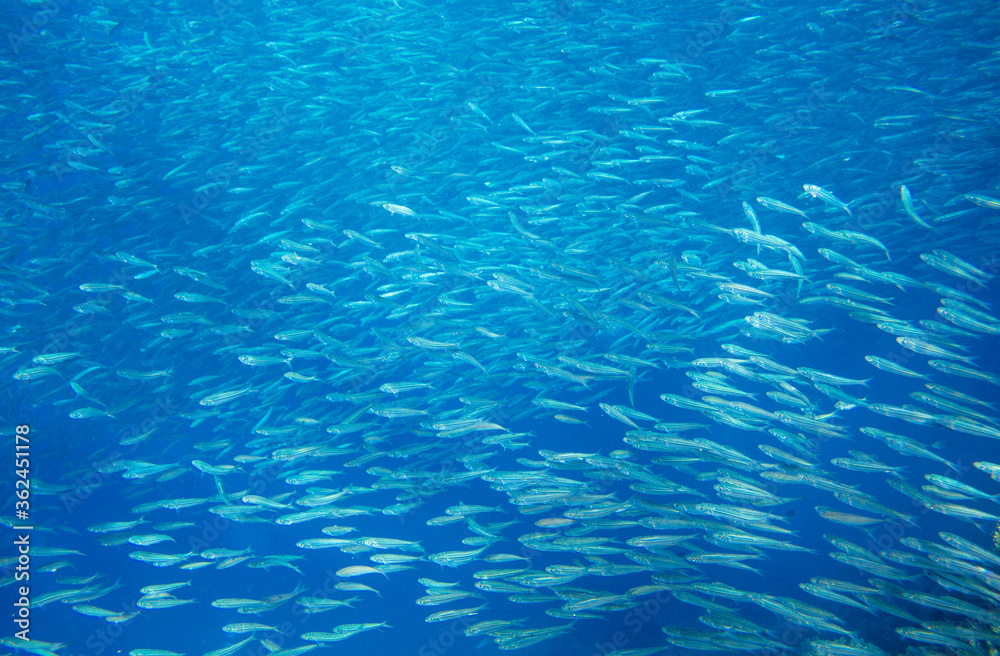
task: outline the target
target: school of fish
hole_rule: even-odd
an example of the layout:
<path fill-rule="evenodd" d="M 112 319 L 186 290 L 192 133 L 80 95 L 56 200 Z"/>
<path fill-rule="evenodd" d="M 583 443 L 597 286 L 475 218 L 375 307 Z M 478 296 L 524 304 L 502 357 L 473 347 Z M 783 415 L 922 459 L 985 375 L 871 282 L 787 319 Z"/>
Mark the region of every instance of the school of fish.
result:
<path fill-rule="evenodd" d="M 3 314 L 4 436 L 31 417 L 36 558 L 32 604 L 37 640 L 2 637 L 4 647 L 41 656 L 99 653 L 92 637 L 116 626 L 130 656 L 374 653 L 598 653 L 607 656 L 708 652 L 871 656 L 883 654 L 996 654 L 1000 646 L 1000 315 L 995 308 L 1000 238 L 1000 7 L 918 0 L 901 3 L 611 2 L 218 2 L 24 4 L 11 20 L 2 66 Z M 191 645 L 175 633 L 188 619 L 217 627 Z M 3 552 L 4 590 L 14 590 L 16 554 Z M 14 527 L 12 494 L 1 521 Z"/>

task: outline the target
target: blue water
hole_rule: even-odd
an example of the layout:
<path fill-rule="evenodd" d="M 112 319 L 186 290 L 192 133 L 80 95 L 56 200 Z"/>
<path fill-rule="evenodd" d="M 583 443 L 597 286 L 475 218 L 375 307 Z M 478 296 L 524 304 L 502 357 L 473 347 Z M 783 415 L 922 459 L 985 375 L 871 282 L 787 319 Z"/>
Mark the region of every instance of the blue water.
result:
<path fill-rule="evenodd" d="M 30 425 L 31 545 L 80 551 L 31 559 L 30 597 L 77 589 L 77 597 L 32 608 L 30 636 L 58 654 L 101 656 L 146 648 L 201 655 L 248 638 L 220 630 L 236 621 L 265 623 L 239 655 L 311 645 L 301 635 L 355 622 L 390 624 L 316 649 L 316 653 L 489 654 L 500 651 L 489 635 L 464 636 L 465 626 L 483 620 L 517 620 L 521 629 L 567 626 L 567 632 L 521 650 L 526 654 L 602 654 L 646 647 L 688 651 L 667 641 L 680 630 L 724 639 L 701 652 L 729 653 L 741 634 L 714 630 L 699 620 L 709 611 L 684 599 L 692 582 L 721 582 L 748 593 L 795 599 L 835 614 L 845 634 L 800 626 L 750 600 L 713 600 L 762 628 L 772 653 L 809 653 L 812 641 L 862 640 L 872 654 L 932 648 L 894 631 L 935 621 L 987 632 L 996 621 L 996 564 L 978 561 L 987 575 L 893 562 L 892 552 L 927 557 L 905 543 L 952 533 L 995 553 L 995 499 L 941 499 L 990 514 L 975 523 L 937 512 L 888 485 L 895 478 L 918 490 L 936 473 L 995 496 L 998 484 L 972 462 L 1000 460 L 996 438 L 947 427 L 951 412 L 912 399 L 930 381 L 987 404 L 957 401 L 982 414 L 979 433 L 994 431 L 1000 359 L 996 341 L 998 211 L 997 9 L 991 4 L 808 5 L 800 3 L 492 2 L 253 3 L 221 0 L 215 3 L 5 3 L 1 98 L 3 166 L 1 379 L 6 525 L 14 521 L 14 425 Z M 789 534 L 747 530 L 812 551 L 761 550 L 750 571 L 715 565 L 579 578 L 566 589 L 620 596 L 662 573 L 666 589 L 576 618 L 551 617 L 564 600 L 519 605 L 497 591 L 435 607 L 418 605 L 424 576 L 476 593 L 477 570 L 633 563 L 623 555 L 531 550 L 517 540 L 572 508 L 558 504 L 533 514 L 479 476 L 443 485 L 440 478 L 477 469 L 527 473 L 545 468 L 543 451 L 608 455 L 618 449 L 648 472 L 694 490 L 692 494 L 644 495 L 593 465 L 550 467 L 551 475 L 581 481 L 608 503 L 634 502 L 609 517 L 626 521 L 680 511 L 690 520 L 712 520 L 684 504 L 732 504 L 713 489 L 717 470 L 752 479 L 785 502 L 760 508 Z M 801 374 L 789 380 L 844 437 L 814 439 L 812 473 L 849 485 L 910 521 L 847 505 L 816 486 L 774 483 L 757 474 L 798 469 L 778 464 L 757 448 L 764 443 L 806 458 L 763 430 L 742 430 L 661 401 L 661 393 L 702 399 L 686 372 L 717 371 L 750 397 L 725 397 L 772 411 L 801 412 L 766 397 L 776 386 L 692 361 L 732 357 L 723 343 L 759 352 L 781 364 L 868 382 L 839 388 L 862 403 L 839 408 Z M 450 569 L 422 559 L 403 571 L 345 579 L 335 573 L 373 554 L 297 548 L 331 524 L 355 528 L 344 538 L 381 537 L 420 541 L 426 555 L 468 549 L 469 524 L 427 525 L 459 502 L 500 508 L 474 518 L 501 537 L 474 562 Z M 255 495 L 293 505 L 309 488 L 370 488 L 333 505 L 366 507 L 370 513 L 280 526 L 274 518 L 305 507 L 257 512 L 260 523 L 232 522 L 208 509 L 221 504 L 216 480 L 191 462 L 238 466 L 217 479 L 227 495 Z M 750 471 L 699 453 L 637 450 L 622 440 L 632 428 L 601 411 L 599 403 L 630 407 L 662 421 L 703 424 L 680 437 L 715 441 L 759 463 Z M 861 301 L 970 362 L 979 379 L 942 373 L 927 361 L 956 359 L 907 351 L 886 328 L 830 303 L 829 284 L 847 285 L 892 302 Z M 218 548 L 300 557 L 294 567 L 156 568 L 129 557 L 136 551 L 196 555 Z M 799 587 L 814 576 L 882 587 L 880 596 L 918 621 L 813 597 Z M 266 599 L 301 587 L 303 596 L 359 597 L 354 606 L 308 616 L 294 599 L 258 616 L 212 607 L 221 598 Z M 887 580 L 836 560 L 827 537 L 849 540 L 906 573 Z M 784 342 L 750 331 L 744 318 L 757 312 L 806 321 L 812 337 Z M 97 534 L 94 525 L 139 518 L 135 506 L 177 497 L 207 500 L 192 508 L 149 510 L 132 530 Z M 859 431 L 863 426 L 903 434 L 955 466 L 899 452 Z M 191 581 L 171 594 L 196 603 L 165 609 L 137 608 L 144 585 Z M 622 377 L 587 374 L 559 357 L 625 369 L 603 353 L 654 361 Z M 954 597 L 990 613 L 991 622 L 906 599 L 907 592 Z M 855 449 L 901 471 L 898 476 L 852 471 L 830 463 Z M 964 334 L 937 311 L 945 297 L 988 317 Z M 755 210 L 761 231 L 802 252 L 740 242 L 737 230 L 751 230 L 742 202 Z M 503 428 L 445 436 L 429 424 L 473 416 Z M 863 531 L 824 520 L 816 506 L 886 520 Z M 277 448 L 342 446 L 346 452 L 289 462 L 271 458 Z M 691 527 L 662 533 L 698 535 L 669 553 L 730 552 Z M 733 266 L 752 259 L 805 280 L 761 281 Z M 625 551 L 628 539 L 658 532 L 636 525 L 590 532 Z M 920 257 L 941 250 L 985 273 L 947 273 Z M 876 239 L 888 249 L 809 233 L 804 221 Z M 112 537 L 164 532 L 174 540 L 148 547 L 101 543 Z M 913 424 L 864 405 L 912 406 L 937 418 Z M 715 285 L 726 280 L 766 291 L 733 304 Z M 863 356 L 890 359 L 926 377 L 920 380 L 875 369 Z M 112 623 L 80 613 L 76 603 L 138 615 Z M 429 624 L 429 613 L 484 604 L 475 616 Z M 303 470 L 331 470 L 330 479 L 299 487 L 283 480 Z M 355 457 L 419 445 L 427 450 L 346 466 Z M 392 398 L 377 388 L 403 380 L 433 385 Z M 816 184 L 850 205 L 849 213 L 802 192 Z M 369 412 L 394 403 L 426 414 L 394 419 Z M 588 412 L 540 409 L 537 396 L 587 406 Z M 291 358 L 290 362 L 248 367 L 240 355 Z M 768 210 L 756 198 L 778 199 L 808 215 Z M 246 390 L 216 407 L 198 403 L 212 393 Z M 482 442 L 507 432 L 524 447 L 505 449 Z M 583 384 L 545 373 L 535 362 L 590 379 Z M 18 598 L 11 568 L 4 570 L 4 604 Z M 363 582 L 381 593 L 336 591 L 343 580 Z M 144 462 L 175 469 L 127 479 Z M 76 353 L 42 371 L 33 357 Z M 371 424 L 339 437 L 324 429 L 346 423 Z M 900 185 L 912 192 L 917 220 L 903 208 Z M 856 262 L 852 268 L 822 255 L 829 248 Z M 152 525 L 173 520 L 194 525 L 162 532 Z M 771 417 L 758 426 L 799 432 Z M 499 552 L 529 561 L 483 562 Z M 0 558 L 15 558 L 14 529 Z M 139 381 L 120 372 L 170 373 Z M 53 573 L 38 569 L 60 559 L 70 564 Z M 261 429 L 288 428 L 288 436 L 267 437 Z M 981 640 L 966 643 L 970 652 L 988 653 Z M 290 329 L 317 334 L 275 340 Z M 381 509 L 420 500 L 399 514 Z M 419 347 L 411 337 L 447 344 Z M 91 584 L 59 582 L 94 575 Z"/>

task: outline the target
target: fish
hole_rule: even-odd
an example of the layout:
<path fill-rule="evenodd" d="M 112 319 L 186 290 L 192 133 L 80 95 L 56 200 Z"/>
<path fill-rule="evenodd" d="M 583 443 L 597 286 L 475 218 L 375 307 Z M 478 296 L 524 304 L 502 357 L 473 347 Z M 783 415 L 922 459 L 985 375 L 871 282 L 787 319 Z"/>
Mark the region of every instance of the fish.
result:
<path fill-rule="evenodd" d="M 327 5 L 289 0 L 253 8 L 217 1 L 208 15 L 182 3 L 157 3 L 155 16 L 121 7 L 70 12 L 37 2 L 6 34 L 13 54 L 3 58 L 3 190 L 0 363 L 7 382 L 4 432 L 17 457 L 13 506 L 0 521 L 31 546 L 1 555 L 11 589 L 44 616 L 63 601 L 73 621 L 31 622 L 32 633 L 0 639 L 5 648 L 49 656 L 82 641 L 144 656 L 331 651 L 593 653 L 638 656 L 670 651 L 879 655 L 888 650 L 976 652 L 994 643 L 998 539 L 997 372 L 997 180 L 996 12 L 988 4 L 921 3 L 919 11 L 734 3 L 592 3 Z M 18 581 L 20 556 L 33 560 Z"/>
<path fill-rule="evenodd" d="M 807 218 L 807 216 L 804 212 L 785 203 L 768 197 L 761 196 L 756 198 L 757 203 L 766 208 L 782 213 L 799 215 Z"/>
<path fill-rule="evenodd" d="M 908 187 L 904 184 L 900 186 L 901 200 L 906 213 L 913 221 L 915 223 L 926 229 L 934 229 L 934 227 L 930 225 L 923 220 L 918 213 L 913 202 L 911 193 Z"/>
<path fill-rule="evenodd" d="M 338 577 L 347 578 L 370 574 L 381 574 L 387 578 L 389 577 L 386 573 L 376 568 L 358 565 L 346 567 L 337 570 L 336 574 Z"/>
<path fill-rule="evenodd" d="M 803 184 L 804 191 L 810 196 L 817 198 L 830 205 L 846 212 L 848 216 L 853 218 L 853 214 L 848 204 L 840 200 L 830 192 L 818 186 L 810 184 Z"/>

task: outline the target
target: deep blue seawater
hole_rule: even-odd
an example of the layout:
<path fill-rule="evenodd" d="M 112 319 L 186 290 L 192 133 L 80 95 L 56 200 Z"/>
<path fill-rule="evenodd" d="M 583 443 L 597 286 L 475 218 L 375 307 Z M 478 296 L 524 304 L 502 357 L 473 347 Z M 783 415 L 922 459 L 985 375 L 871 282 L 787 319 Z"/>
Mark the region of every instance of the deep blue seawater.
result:
<path fill-rule="evenodd" d="M 0 352 L 4 524 L 15 526 L 15 425 L 30 425 L 31 638 L 51 645 L 18 643 L 15 529 L 5 529 L 3 599 L 11 610 L 3 650 L 93 656 L 145 649 L 204 655 L 253 636 L 237 653 L 263 655 L 315 644 L 301 636 L 352 623 L 388 624 L 315 649 L 316 654 L 491 654 L 516 645 L 517 633 L 465 636 L 465 626 L 484 620 L 512 620 L 506 631 L 556 630 L 521 653 L 573 655 L 751 651 L 773 653 L 892 653 L 996 653 L 998 488 L 987 467 L 1000 459 L 997 291 L 1000 13 L 991 2 L 802 3 L 798 2 L 249 2 L 85 3 L 4 2 L 0 85 L 2 334 Z M 423 550 L 409 568 L 348 578 L 336 572 L 392 550 L 299 548 L 332 525 L 354 527 L 341 539 L 390 538 L 419 542 Z M 505 568 L 582 575 L 558 586 L 521 586 L 538 604 L 477 588 L 476 572 Z M 361 514 L 278 524 L 310 495 L 346 493 L 320 507 L 361 510 Z M 657 535 L 692 536 L 659 552 L 663 561 L 625 573 L 598 572 L 654 552 L 627 541 Z M 802 589 L 815 577 L 871 588 L 842 603 Z M 296 595 L 257 616 L 212 606 L 220 598 L 263 600 L 295 591 Z M 437 606 L 419 605 L 425 577 L 476 596 Z M 142 609 L 142 587 L 189 581 L 171 594 L 192 604 Z M 785 542 L 795 550 L 724 545 L 712 538 L 727 529 Z M 358 598 L 351 606 L 308 615 L 297 598 Z M 552 501 L 518 504 L 514 476 L 536 477 L 532 492 L 556 494 Z M 494 509 L 453 523 L 429 522 L 461 503 Z M 690 562 L 703 553 L 743 553 L 745 568 Z M 860 549 L 887 569 L 872 572 L 830 557 Z M 721 479 L 759 485 L 757 503 L 720 491 Z M 771 515 L 757 526 L 712 515 L 721 507 Z M 426 557 L 480 547 L 483 554 L 453 568 Z M 861 529 L 822 518 L 816 507 L 872 519 Z M 767 600 L 807 604 L 812 623 L 775 611 Z M 716 582 L 747 593 L 742 600 L 704 594 L 692 586 Z M 136 560 L 140 552 L 189 555 L 167 568 Z M 734 387 L 740 395 L 695 389 L 691 373 Z M 428 614 L 483 605 L 476 615 L 433 623 Z M 897 448 L 859 429 L 885 430 L 912 440 Z M 220 548 L 247 556 L 224 567 L 204 554 Z M 971 542 L 993 558 L 949 546 L 942 532 Z M 813 463 L 804 468 L 762 452 L 762 444 Z M 401 381 L 428 385 L 396 396 L 378 388 Z M 913 375 L 874 368 L 865 355 L 895 362 Z M 685 486 L 675 493 L 632 489 L 653 481 Z M 223 626 L 257 622 L 274 629 L 228 634 Z M 586 411 L 542 407 L 539 398 L 586 406 Z M 334 589 L 341 582 L 363 582 L 379 594 Z M 640 522 L 668 517 L 684 525 L 656 530 Z M 718 628 L 733 613 L 757 629 Z M 316 482 L 294 486 L 286 478 L 320 470 Z M 99 533 L 100 524 L 141 520 L 135 527 Z M 702 404 L 697 410 L 664 403 L 663 394 Z M 173 498 L 201 501 L 175 510 L 154 505 Z M 899 469 L 860 472 L 842 459 Z M 127 542 L 151 534 L 170 538 L 149 547 Z M 600 406 L 641 412 L 621 422 Z M 777 411 L 819 423 L 814 432 Z M 853 380 L 824 383 L 808 370 Z M 607 596 L 580 611 L 563 605 Z M 90 606 L 122 614 L 109 622 Z M 261 559 L 295 556 L 288 567 Z M 527 560 L 485 561 L 500 553 Z"/>

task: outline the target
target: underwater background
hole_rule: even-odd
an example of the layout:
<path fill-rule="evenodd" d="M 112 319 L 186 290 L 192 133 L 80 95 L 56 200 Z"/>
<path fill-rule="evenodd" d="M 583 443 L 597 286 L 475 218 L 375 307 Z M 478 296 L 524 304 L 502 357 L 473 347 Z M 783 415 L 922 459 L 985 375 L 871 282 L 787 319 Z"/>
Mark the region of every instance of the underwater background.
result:
<path fill-rule="evenodd" d="M 7 544 L 0 552 L 10 623 L 2 632 L 3 653 L 86 655 L 486 654 L 516 649 L 528 654 L 778 653 L 783 654 L 995 654 L 1000 600 L 997 297 L 1000 12 L 993 3 L 611 2 L 4 2 L 0 87 L 3 204 L 0 381 Z M 30 533 L 30 580 L 19 579 L 17 537 Z M 16 624 L 21 585 L 30 585 L 30 635 Z M 17 479 L 30 480 L 27 515 L 17 516 Z M 17 426 L 27 426 L 31 453 L 17 452 Z"/>

